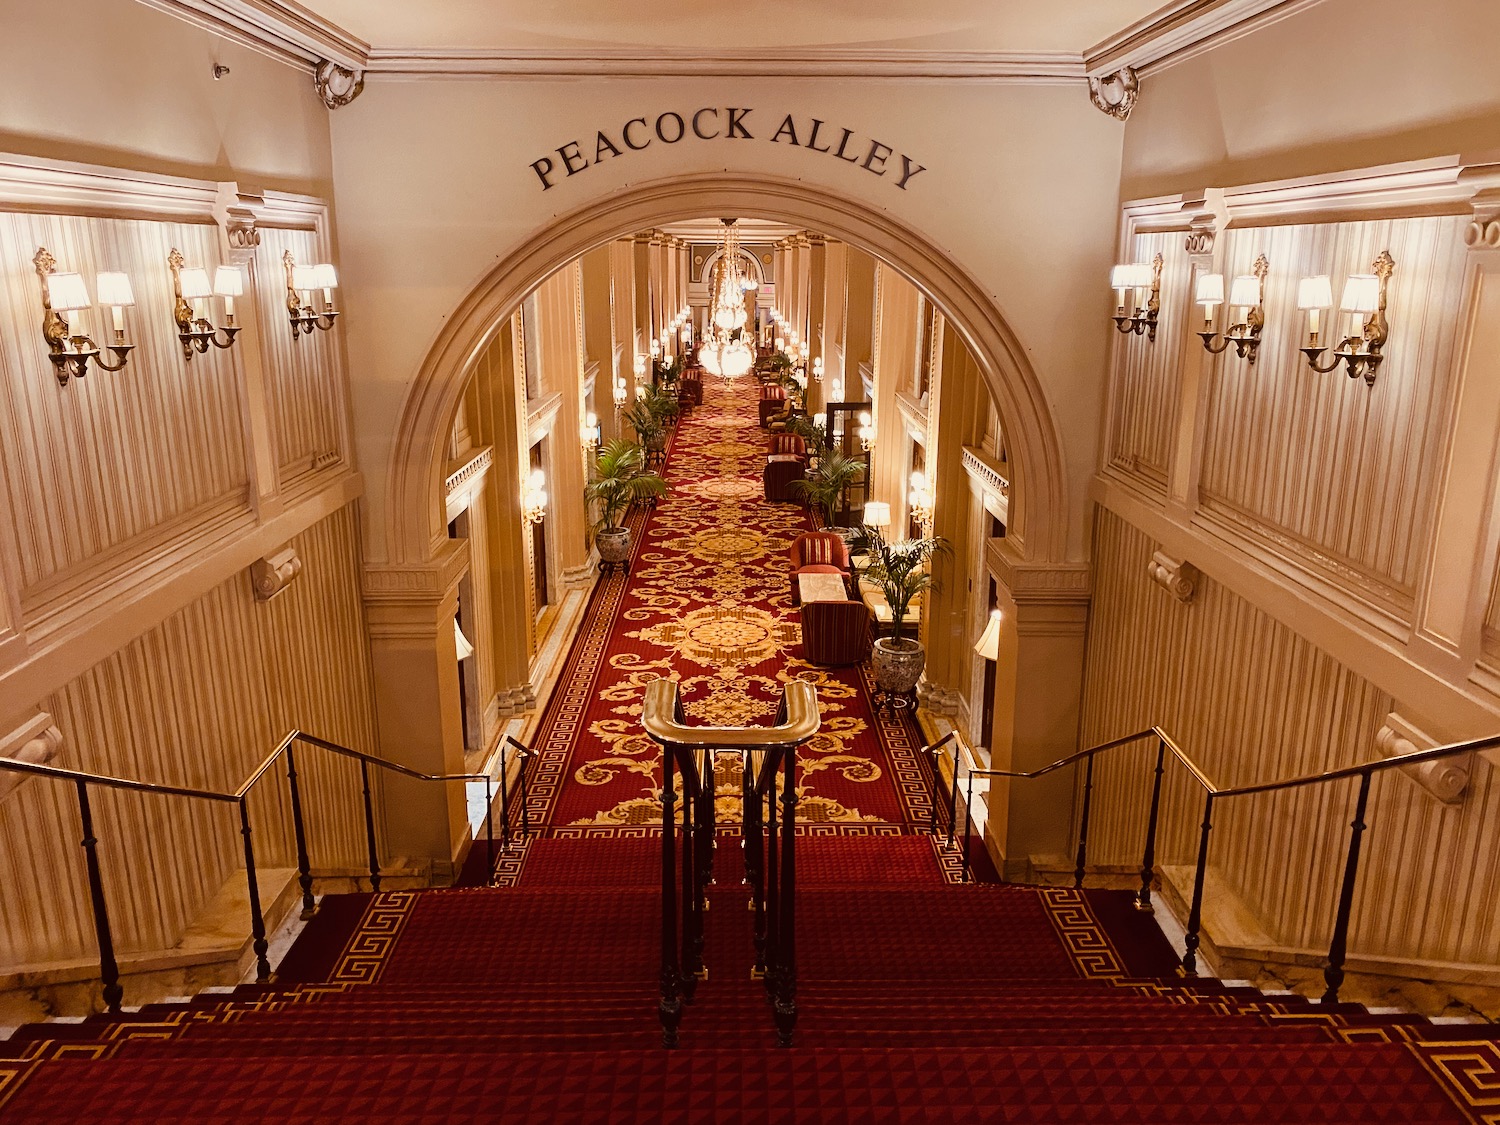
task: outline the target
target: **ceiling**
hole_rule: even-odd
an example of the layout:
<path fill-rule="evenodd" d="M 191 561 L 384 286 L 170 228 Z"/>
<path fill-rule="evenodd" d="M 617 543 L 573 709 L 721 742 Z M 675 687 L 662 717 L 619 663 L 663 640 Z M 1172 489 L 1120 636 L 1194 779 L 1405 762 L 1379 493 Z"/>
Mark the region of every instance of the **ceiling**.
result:
<path fill-rule="evenodd" d="M 1163 0 L 874 0 L 743 0 L 732 4 L 685 0 L 526 0 L 301 0 L 300 7 L 375 48 L 501 50 L 655 49 L 716 51 L 739 50 L 858 48 L 890 50 L 1082 54 L 1100 42 L 1163 9 Z M 1164 6 L 1172 12 L 1185 6 L 1178 0 Z"/>

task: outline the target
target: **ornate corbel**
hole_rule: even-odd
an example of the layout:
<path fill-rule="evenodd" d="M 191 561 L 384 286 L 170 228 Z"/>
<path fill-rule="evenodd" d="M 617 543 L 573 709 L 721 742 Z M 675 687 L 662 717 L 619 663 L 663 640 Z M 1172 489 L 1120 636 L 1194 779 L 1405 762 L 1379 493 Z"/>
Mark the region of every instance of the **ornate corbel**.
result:
<path fill-rule="evenodd" d="M 1401 767 L 1405 774 L 1440 801 L 1449 804 L 1459 804 L 1470 780 L 1471 755 L 1456 755 L 1452 757 Z M 1394 757 L 1434 748 L 1442 743 L 1399 714 L 1389 713 L 1375 738 L 1376 749 L 1385 757 Z"/>
<path fill-rule="evenodd" d="M 65 745 L 65 738 L 48 712 L 39 712 L 0 738 L 0 756 L 37 765 L 49 764 L 60 755 Z M 0 800 L 16 789 L 28 778 L 25 773 L 0 770 Z"/>
<path fill-rule="evenodd" d="M 302 562 L 292 547 L 286 548 L 257 560 L 250 567 L 253 588 L 258 601 L 267 601 L 279 594 L 302 572 Z"/>
<path fill-rule="evenodd" d="M 320 97 L 329 109 L 333 110 L 346 106 L 358 97 L 364 87 L 364 71 L 345 67 L 330 60 L 322 60 L 314 71 L 314 85 Z"/>
<path fill-rule="evenodd" d="M 1123 122 L 1127 120 L 1139 97 L 1139 80 L 1137 72 L 1133 67 L 1125 66 L 1111 75 L 1088 78 L 1091 102 L 1101 111 Z"/>
<path fill-rule="evenodd" d="M 1159 550 L 1154 553 L 1148 567 L 1148 576 L 1182 603 L 1190 603 L 1195 595 L 1200 574 L 1194 566 L 1181 560 L 1174 559 Z"/>

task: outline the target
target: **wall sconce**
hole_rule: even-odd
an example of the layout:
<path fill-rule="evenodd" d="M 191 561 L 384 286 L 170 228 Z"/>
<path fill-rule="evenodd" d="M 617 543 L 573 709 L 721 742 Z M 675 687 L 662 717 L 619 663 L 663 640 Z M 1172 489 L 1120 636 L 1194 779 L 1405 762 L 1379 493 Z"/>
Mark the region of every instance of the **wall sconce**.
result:
<path fill-rule="evenodd" d="M 1118 264 L 1111 270 L 1111 288 L 1115 289 L 1117 296 L 1114 324 L 1121 333 L 1147 334 L 1151 342 L 1156 341 L 1160 299 L 1160 289 L 1164 260 L 1159 252 L 1150 263 Z M 1133 292 L 1131 305 L 1127 307 L 1126 290 Z"/>
<path fill-rule="evenodd" d="M 661 344 L 657 339 L 652 339 L 650 346 L 650 357 L 652 361 L 657 360 L 661 353 Z"/>
<path fill-rule="evenodd" d="M 813 377 L 816 382 L 822 383 L 824 375 L 824 359 L 820 356 L 813 360 Z"/>
<path fill-rule="evenodd" d="M 96 288 L 100 304 L 111 308 L 113 342 L 107 345 L 119 362 L 110 365 L 102 360 L 100 346 L 90 337 L 70 328 L 68 314 L 82 312 L 92 307 L 83 278 L 78 273 L 56 272 L 56 261 L 47 249 L 39 247 L 32 261 L 40 280 L 44 316 L 42 330 L 61 387 L 72 377 L 84 378 L 91 359 L 101 371 L 118 371 L 123 368 L 134 345 L 125 342 L 122 310 L 135 304 L 128 276 L 118 272 L 100 272 L 96 277 Z"/>
<path fill-rule="evenodd" d="M 1259 255 L 1255 261 L 1252 275 L 1236 276 L 1231 283 L 1228 304 L 1234 311 L 1231 325 L 1221 338 L 1213 329 L 1217 305 L 1224 303 L 1224 276 L 1219 274 L 1202 275 L 1198 280 L 1195 299 L 1204 309 L 1204 330 L 1198 333 L 1209 353 L 1220 354 L 1233 345 L 1238 356 L 1254 365 L 1264 324 L 1264 283 L 1269 271 L 1269 262 L 1265 255 Z"/>
<path fill-rule="evenodd" d="M 641 399 L 645 398 L 649 387 L 645 383 L 641 383 L 636 386 L 635 390 L 636 398 Z"/>
<path fill-rule="evenodd" d="M 999 654 L 998 649 L 1001 620 L 1001 612 L 998 608 L 992 610 L 983 633 L 973 649 L 981 658 L 990 661 L 997 661 Z"/>
<path fill-rule="evenodd" d="M 226 266 L 217 267 L 212 284 L 205 268 L 185 267 L 185 259 L 179 250 L 172 248 L 167 259 L 173 278 L 175 302 L 173 314 L 186 361 L 191 361 L 194 353 L 205 354 L 211 344 L 220 350 L 232 347 L 240 330 L 235 322 L 234 299 L 243 295 L 243 274 L 239 268 Z M 207 300 L 216 295 L 224 299 L 225 323 L 222 329 L 216 329 L 210 320 L 200 314 L 193 302 Z M 217 334 L 221 331 L 224 335 L 222 342 Z"/>
<path fill-rule="evenodd" d="M 600 445 L 602 437 L 602 429 L 597 415 L 591 411 L 586 416 L 581 426 L 581 435 L 582 445 L 585 455 L 592 458 Z"/>
<path fill-rule="evenodd" d="M 613 402 L 617 411 L 623 409 L 628 397 L 628 387 L 624 377 L 617 375 L 614 380 L 612 391 Z"/>
<path fill-rule="evenodd" d="M 1383 356 L 1382 349 L 1388 339 L 1389 325 L 1386 317 L 1388 285 L 1396 264 L 1388 251 L 1382 251 L 1373 264 L 1373 274 L 1349 276 L 1339 307 L 1352 316 L 1351 332 L 1334 348 L 1332 361 L 1325 365 L 1320 360 L 1327 347 L 1320 344 L 1320 312 L 1333 306 L 1331 282 L 1328 276 L 1304 278 L 1299 285 L 1298 309 L 1308 313 L 1308 344 L 1301 349 L 1313 370 L 1330 374 L 1343 362 L 1350 378 L 1362 377 L 1372 387 Z"/>
<path fill-rule="evenodd" d="M 774 345 L 775 349 L 778 353 L 785 352 L 786 348 L 786 340 L 784 336 L 778 335 L 774 338 Z"/>
<path fill-rule="evenodd" d="M 310 335 L 313 329 L 330 330 L 339 314 L 333 306 L 332 291 L 338 284 L 335 268 L 330 264 L 298 265 L 289 249 L 282 257 L 287 279 L 287 302 L 293 338 L 303 334 Z M 320 314 L 313 306 L 312 291 L 322 289 L 323 310 Z"/>
<path fill-rule="evenodd" d="M 548 499 L 545 487 L 545 475 L 543 469 L 537 468 L 531 472 L 526 482 L 522 498 L 523 517 L 526 523 L 533 525 L 541 524 L 545 519 Z"/>
<path fill-rule="evenodd" d="M 876 433 L 870 412 L 861 412 L 858 417 L 859 423 L 858 435 L 862 451 L 869 452 L 875 444 Z"/>
<path fill-rule="evenodd" d="M 929 533 L 934 514 L 935 500 L 933 491 L 924 474 L 920 472 L 913 472 L 910 478 L 910 489 L 908 499 L 911 515 L 923 528 L 924 537 Z"/>

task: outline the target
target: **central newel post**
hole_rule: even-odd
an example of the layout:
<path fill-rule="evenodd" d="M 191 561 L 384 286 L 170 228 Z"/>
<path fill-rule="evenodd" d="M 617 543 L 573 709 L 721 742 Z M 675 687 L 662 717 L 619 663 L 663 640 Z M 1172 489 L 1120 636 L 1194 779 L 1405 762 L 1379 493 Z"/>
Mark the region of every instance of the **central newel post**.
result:
<path fill-rule="evenodd" d="M 795 921 L 795 862 L 796 752 L 821 726 L 813 685 L 795 681 L 786 685 L 774 727 L 686 726 L 675 681 L 660 679 L 647 684 L 642 715 L 643 729 L 662 749 L 662 877 L 660 1011 L 664 1046 L 676 1047 L 684 1003 L 692 1000 L 697 982 L 708 977 L 703 963 L 705 898 L 712 871 L 716 752 L 739 752 L 742 761 L 743 837 L 757 923 L 754 974 L 764 970 L 780 1045 L 789 1046 L 796 1020 Z M 770 806 L 769 837 L 763 840 L 761 807 Z M 679 804 L 682 809 L 682 846 L 677 846 Z M 781 802 L 779 823 L 775 804 L 779 787 Z M 764 870 L 762 856 L 770 861 L 770 871 Z"/>

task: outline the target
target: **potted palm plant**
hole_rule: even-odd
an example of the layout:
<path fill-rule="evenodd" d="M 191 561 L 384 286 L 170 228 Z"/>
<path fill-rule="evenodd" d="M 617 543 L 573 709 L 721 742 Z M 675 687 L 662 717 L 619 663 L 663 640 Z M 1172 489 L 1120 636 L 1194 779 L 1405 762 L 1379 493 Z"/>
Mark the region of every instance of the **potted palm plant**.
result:
<path fill-rule="evenodd" d="M 643 394 L 638 396 L 623 414 L 635 432 L 637 440 L 646 451 L 659 452 L 665 449 L 670 420 L 677 414 L 678 405 L 675 397 L 655 387 L 648 387 Z"/>
<path fill-rule="evenodd" d="M 593 528 L 602 568 L 623 565 L 628 569 L 631 541 L 630 529 L 622 523 L 623 516 L 635 501 L 658 498 L 668 492 L 667 482 L 656 473 L 645 469 L 643 451 L 640 445 L 623 438 L 615 438 L 603 444 L 596 453 L 590 478 L 584 489 L 585 500 L 597 505 L 598 519 Z"/>
<path fill-rule="evenodd" d="M 872 661 L 877 687 L 889 695 L 909 695 L 915 688 L 925 666 L 925 648 L 917 638 L 904 636 L 905 623 L 913 601 L 924 593 L 936 588 L 929 564 L 933 556 L 947 548 L 947 542 L 940 537 L 920 538 L 897 543 L 888 543 L 877 528 L 862 527 L 852 545 L 855 552 L 862 552 L 868 560 L 860 576 L 870 581 L 885 599 L 891 614 L 891 636 L 874 641 Z"/>
<path fill-rule="evenodd" d="M 821 512 L 825 526 L 832 526 L 838 508 L 847 488 L 859 480 L 864 471 L 864 460 L 851 457 L 836 449 L 825 449 L 820 452 L 817 464 L 803 480 L 792 482 L 791 488 Z"/>

